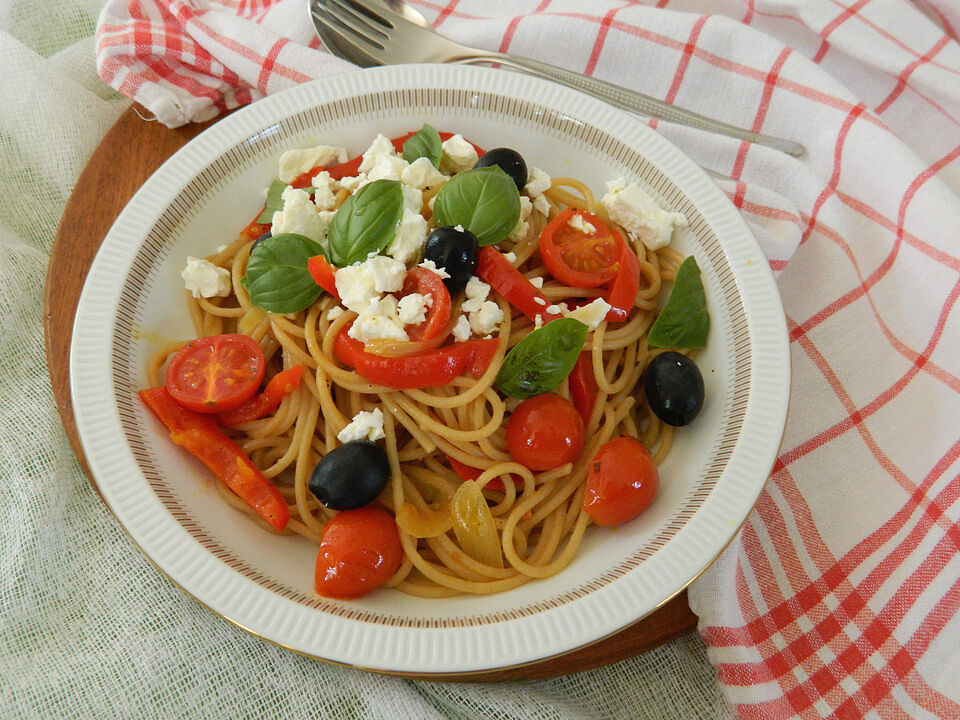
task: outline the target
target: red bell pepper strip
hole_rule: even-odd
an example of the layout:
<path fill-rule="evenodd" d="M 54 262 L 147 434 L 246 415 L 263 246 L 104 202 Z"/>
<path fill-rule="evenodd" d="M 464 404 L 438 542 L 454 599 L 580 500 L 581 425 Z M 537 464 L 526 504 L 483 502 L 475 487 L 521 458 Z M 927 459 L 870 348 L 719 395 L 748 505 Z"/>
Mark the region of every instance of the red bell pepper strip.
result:
<path fill-rule="evenodd" d="M 303 365 L 299 364 L 275 375 L 260 394 L 233 410 L 215 414 L 216 421 L 221 425 L 232 426 L 260 419 L 274 412 L 284 397 L 294 390 L 302 378 Z"/>
<path fill-rule="evenodd" d="M 171 440 L 184 448 L 200 460 L 267 522 L 278 530 L 283 530 L 289 519 L 289 510 L 286 502 L 274 485 L 267 480 L 240 448 L 219 429 L 213 417 L 194 412 L 179 405 L 169 394 L 164 386 L 139 391 L 140 398 L 170 431 Z"/>
<path fill-rule="evenodd" d="M 447 457 L 451 467 L 458 476 L 465 481 L 474 481 L 482 474 L 483 470 L 467 465 L 456 460 L 448 455 Z M 495 477 L 486 483 L 484 487 L 494 490 L 504 490 L 503 482 L 500 477 Z M 510 473 L 515 483 L 520 483 L 524 480 L 518 475 Z"/>
<path fill-rule="evenodd" d="M 497 250 L 491 246 L 480 248 L 477 270 L 477 275 L 507 299 L 510 304 L 532 320 L 540 316 L 544 323 L 559 318 L 561 314 L 550 314 L 545 311 L 549 303 L 540 290 L 525 277 Z"/>
<path fill-rule="evenodd" d="M 614 234 L 620 248 L 619 259 L 620 268 L 604 299 L 612 306 L 605 317 L 608 322 L 622 322 L 626 320 L 630 312 L 635 305 L 639 286 L 639 262 L 634 252 L 615 229 Z"/>
<path fill-rule="evenodd" d="M 244 229 L 245 230 L 241 233 L 251 239 L 256 239 L 258 238 L 271 228 L 271 224 L 267 223 L 266 224 L 257 222 L 256 218 Z M 259 217 L 261 213 L 258 213 L 257 217 Z"/>
<path fill-rule="evenodd" d="M 592 356 L 591 352 L 582 352 L 568 378 L 569 389 L 573 405 L 577 410 L 586 425 L 594 409 L 598 393 L 598 388 L 594 374 Z"/>
<path fill-rule="evenodd" d="M 495 338 L 471 340 L 405 356 L 389 357 L 366 352 L 363 343 L 349 337 L 348 332 L 353 323 L 348 323 L 338 333 L 334 342 L 334 353 L 339 359 L 366 379 L 374 383 L 397 389 L 427 388 L 445 385 L 466 372 L 475 377 L 482 375 L 496 353 L 499 341 Z"/>
<path fill-rule="evenodd" d="M 323 255 L 317 255 L 308 259 L 308 271 L 315 283 L 337 299 L 339 302 L 340 298 L 336 288 L 335 277 L 335 269 Z"/>

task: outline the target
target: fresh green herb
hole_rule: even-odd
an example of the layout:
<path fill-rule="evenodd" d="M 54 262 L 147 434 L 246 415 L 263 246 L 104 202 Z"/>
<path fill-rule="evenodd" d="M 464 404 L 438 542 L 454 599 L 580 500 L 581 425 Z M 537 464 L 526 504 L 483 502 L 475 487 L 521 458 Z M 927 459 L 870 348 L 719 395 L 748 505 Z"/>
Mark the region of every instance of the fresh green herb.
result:
<path fill-rule="evenodd" d="M 435 167 L 439 169 L 442 153 L 442 144 L 438 131 L 428 124 L 424 124 L 418 132 L 406 140 L 403 145 L 403 159 L 411 164 L 420 157 L 427 157 Z"/>
<path fill-rule="evenodd" d="M 571 372 L 581 352 L 588 333 L 588 325 L 572 318 L 559 318 L 530 333 L 514 346 L 506 355 L 494 383 L 500 391 L 511 397 L 525 399 L 554 390 Z"/>
<path fill-rule="evenodd" d="M 321 294 L 321 289 L 311 277 L 307 265 L 309 258 L 323 253 L 322 247 L 308 238 L 298 234 L 284 233 L 260 241 L 250 254 L 245 274 L 241 282 L 249 293 L 252 304 L 266 311 L 280 314 L 295 312 L 308 307 Z"/>
<path fill-rule="evenodd" d="M 698 348 L 705 346 L 710 323 L 700 269 L 692 255 L 680 265 L 674 284 L 663 309 L 650 330 L 647 340 L 651 346 L 678 349 Z"/>
<path fill-rule="evenodd" d="M 520 199 L 516 184 L 498 165 L 464 171 L 457 174 L 443 186 L 437 195 L 433 211 L 438 225 L 454 227 L 460 225 L 475 235 L 480 246 L 490 245 L 506 238 L 514 229 L 520 218 Z"/>
<path fill-rule="evenodd" d="M 369 253 L 382 251 L 392 239 L 403 214 L 403 195 L 399 181 L 378 180 L 366 185 L 347 199 L 333 217 L 328 232 L 330 259 L 335 266 L 344 267 L 366 259 Z"/>
<path fill-rule="evenodd" d="M 275 180 L 271 184 L 268 190 L 264 209 L 255 221 L 261 224 L 270 224 L 274 213 L 283 209 L 283 200 L 282 195 L 287 186 L 285 183 Z"/>

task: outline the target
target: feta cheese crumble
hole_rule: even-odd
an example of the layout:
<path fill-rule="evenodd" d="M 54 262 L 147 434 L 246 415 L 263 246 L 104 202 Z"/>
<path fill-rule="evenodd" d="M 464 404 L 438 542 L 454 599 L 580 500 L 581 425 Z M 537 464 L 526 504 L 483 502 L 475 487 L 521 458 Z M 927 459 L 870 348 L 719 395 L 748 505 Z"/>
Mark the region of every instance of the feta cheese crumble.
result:
<path fill-rule="evenodd" d="M 327 311 L 327 320 L 331 321 L 343 314 L 345 311 L 343 307 L 339 305 L 335 305 Z"/>
<path fill-rule="evenodd" d="M 490 285 L 485 283 L 475 276 L 471 276 L 465 287 L 465 293 L 466 299 L 461 307 L 464 312 L 475 312 L 479 311 L 489 295 Z"/>
<path fill-rule="evenodd" d="M 448 180 L 448 176 L 438 171 L 427 157 L 420 157 L 403 169 L 400 179 L 404 185 L 417 188 L 421 190 L 441 184 Z"/>
<path fill-rule="evenodd" d="M 425 243 L 427 232 L 427 222 L 419 213 L 408 208 L 404 208 L 401 220 L 393 238 L 387 248 L 387 253 L 392 257 L 400 262 L 407 263 L 420 255 Z"/>
<path fill-rule="evenodd" d="M 378 300 L 373 298 L 366 307 L 362 309 L 358 316 L 351 326 L 348 332 L 348 336 L 364 343 L 378 339 L 386 339 L 404 342 L 409 340 L 399 316 L 397 300 L 391 295 L 386 295 Z"/>
<path fill-rule="evenodd" d="M 303 190 L 288 186 L 282 193 L 283 209 L 275 212 L 272 217 L 272 226 L 271 230 L 274 235 L 285 233 L 293 233 L 302 235 L 325 247 L 329 226 L 335 213 L 328 210 L 320 210 L 310 199 L 309 195 Z"/>
<path fill-rule="evenodd" d="M 361 163 L 358 169 L 360 173 L 369 173 L 377 164 L 380 159 L 384 157 L 395 157 L 396 153 L 391 140 L 379 132 L 367 150 L 363 153 Z"/>
<path fill-rule="evenodd" d="M 433 298 L 430 294 L 425 295 L 417 293 L 412 293 L 401 298 L 398 304 L 398 314 L 401 322 L 408 325 L 416 325 L 426 321 L 426 311 L 433 305 Z"/>
<path fill-rule="evenodd" d="M 516 262 L 517 258 L 516 254 L 515 253 L 511 251 L 504 254 L 505 259 L 512 264 Z"/>
<path fill-rule="evenodd" d="M 520 217 L 517 224 L 507 238 L 516 242 L 522 240 L 527 234 L 529 227 L 528 219 L 533 209 L 533 205 L 528 197 L 520 195 Z"/>
<path fill-rule="evenodd" d="M 335 276 L 336 289 L 342 303 L 346 308 L 358 313 L 364 311 L 372 301 L 376 301 L 382 292 L 395 292 L 401 290 L 406 272 L 405 264 L 390 257 L 377 255 L 363 262 L 337 269 Z"/>
<path fill-rule="evenodd" d="M 351 421 L 337 436 L 339 441 L 343 443 L 359 440 L 365 440 L 374 441 L 385 438 L 383 427 L 383 413 L 378 407 L 371 411 L 360 411 Z"/>
<path fill-rule="evenodd" d="M 538 304 L 542 306 L 546 306 L 547 302 L 544 298 L 540 297 L 534 297 L 534 301 Z"/>
<path fill-rule="evenodd" d="M 595 330 L 604 319 L 611 308 L 611 305 L 601 298 L 596 298 L 590 303 L 574 309 L 565 313 L 565 316 L 571 318 L 578 320 L 588 326 L 589 330 Z"/>
<path fill-rule="evenodd" d="M 543 287 L 544 281 L 544 277 L 540 276 L 529 278 L 530 283 L 539 289 Z"/>
<path fill-rule="evenodd" d="M 551 206 L 549 201 L 544 194 L 534 196 L 532 203 L 533 209 L 545 216 L 549 216 Z"/>
<path fill-rule="evenodd" d="M 586 221 L 582 215 L 578 213 L 574 213 L 568 221 L 568 225 L 572 228 L 578 230 L 587 236 L 595 234 L 596 228 L 593 224 L 588 221 Z"/>
<path fill-rule="evenodd" d="M 601 204 L 607 211 L 611 220 L 619 224 L 625 229 L 632 240 L 639 240 L 649 249 L 656 250 L 669 244 L 674 228 L 688 226 L 687 218 L 681 213 L 668 211 L 664 209 L 635 183 L 627 183 L 624 176 L 605 183 L 607 192 L 601 200 Z"/>
<path fill-rule="evenodd" d="M 541 195 L 546 191 L 550 189 L 552 181 L 550 176 L 540 169 L 532 166 L 528 170 L 527 181 L 524 187 L 524 191 L 532 198 Z"/>
<path fill-rule="evenodd" d="M 499 305 L 495 302 L 488 300 L 483 302 L 478 310 L 469 313 L 469 322 L 471 330 L 475 333 L 479 334 L 486 335 L 494 331 L 503 319 L 503 313 Z"/>
<path fill-rule="evenodd" d="M 347 161 L 346 151 L 343 147 L 324 145 L 320 145 L 312 148 L 288 150 L 281 155 L 279 160 L 278 179 L 282 182 L 289 184 L 302 174 L 315 168 L 329 165 L 334 162 L 343 163 Z"/>
<path fill-rule="evenodd" d="M 322 171 L 313 177 L 311 183 L 315 190 L 314 197 L 314 204 L 321 210 L 333 210 L 335 203 L 335 195 L 339 188 L 339 185 L 336 180 L 332 179 L 328 171 Z"/>
<path fill-rule="evenodd" d="M 438 268 L 433 260 L 425 260 L 419 264 L 419 267 L 432 271 L 442 279 L 447 279 L 451 277 L 446 271 L 445 268 Z"/>
<path fill-rule="evenodd" d="M 457 342 L 463 342 L 469 340 L 471 333 L 471 329 L 469 321 L 466 315 L 460 315 L 452 330 L 453 339 Z"/>
<path fill-rule="evenodd" d="M 185 284 L 185 288 L 196 298 L 224 297 L 230 294 L 231 288 L 231 274 L 229 270 L 215 265 L 205 259 L 189 256 L 185 267 L 181 274 Z"/>
<path fill-rule="evenodd" d="M 473 146 L 463 138 L 461 134 L 457 134 L 442 143 L 442 155 L 440 171 L 450 175 L 472 168 L 479 158 Z"/>

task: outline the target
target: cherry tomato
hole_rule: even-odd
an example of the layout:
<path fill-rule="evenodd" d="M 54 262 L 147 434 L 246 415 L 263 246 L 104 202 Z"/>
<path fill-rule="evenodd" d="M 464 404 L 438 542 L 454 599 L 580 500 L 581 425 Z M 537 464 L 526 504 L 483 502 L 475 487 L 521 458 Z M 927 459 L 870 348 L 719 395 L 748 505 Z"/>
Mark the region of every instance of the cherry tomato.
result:
<path fill-rule="evenodd" d="M 398 296 L 398 300 L 410 294 L 415 293 L 432 296 L 432 303 L 427 311 L 425 321 L 416 325 L 408 325 L 405 329 L 410 340 L 414 342 L 431 339 L 438 336 L 448 327 L 451 314 L 451 300 L 449 292 L 440 276 L 436 273 L 421 267 L 417 266 L 407 272 L 402 289 Z"/>
<path fill-rule="evenodd" d="M 616 437 L 600 447 L 590 464 L 586 481 L 583 504 L 584 508 L 597 524 L 603 526 L 617 525 L 635 518 L 652 503 L 659 486 L 659 475 L 658 470 L 649 453 L 641 442 L 631 437 Z"/>
<path fill-rule="evenodd" d="M 567 400 L 553 393 L 546 393 L 526 400 L 515 409 L 507 422 L 506 437 L 508 449 L 514 460 L 534 471 L 546 471 L 575 460 L 579 454 L 584 442 L 584 423 L 575 407 Z"/>
<path fill-rule="evenodd" d="M 568 378 L 570 393 L 573 403 L 585 424 L 589 421 L 598 395 L 598 387 L 595 377 L 593 366 L 592 356 L 590 352 L 582 352 Z"/>
<path fill-rule="evenodd" d="M 392 515 L 378 508 L 369 506 L 337 513 L 324 527 L 315 569 L 315 586 L 318 593 L 326 597 L 344 599 L 360 597 L 382 585 L 398 570 L 404 555 L 395 519 Z"/>
<path fill-rule="evenodd" d="M 190 342 L 178 351 L 170 361 L 166 373 L 166 386 L 171 396 L 184 407 L 202 413 L 214 413 L 232 410 L 240 406 L 255 395 L 264 376 L 265 360 L 259 344 L 244 334 L 225 334 L 201 338 Z"/>
<path fill-rule="evenodd" d="M 539 239 L 539 248 L 543 264 L 555 279 L 570 286 L 586 288 L 604 285 L 615 279 L 619 269 L 619 247 L 609 228 L 593 214 L 574 208 L 569 208 L 557 216 L 546 226 Z M 569 221 L 578 214 L 584 223 L 592 225 L 595 230 L 591 235 L 570 225 Z"/>

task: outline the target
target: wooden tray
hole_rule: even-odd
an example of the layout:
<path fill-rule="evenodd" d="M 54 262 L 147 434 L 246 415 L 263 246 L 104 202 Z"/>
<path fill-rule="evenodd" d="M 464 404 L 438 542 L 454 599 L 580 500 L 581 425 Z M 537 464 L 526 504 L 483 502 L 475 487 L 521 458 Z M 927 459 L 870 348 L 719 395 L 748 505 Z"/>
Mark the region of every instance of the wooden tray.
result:
<path fill-rule="evenodd" d="M 94 152 L 78 181 L 64 211 L 51 254 L 45 291 L 45 347 L 54 395 L 66 434 L 95 491 L 100 494 L 87 466 L 77 432 L 71 404 L 69 380 L 69 349 L 74 317 L 84 280 L 103 238 L 124 206 L 150 175 L 171 155 L 210 124 L 196 125 L 172 130 L 157 122 L 144 121 L 133 106 L 122 114 Z M 685 590 L 652 614 L 614 635 L 565 655 L 528 665 L 481 673 L 441 678 L 477 681 L 498 681 L 547 678 L 590 669 L 634 656 L 694 630 L 697 619 L 689 608 Z"/>

